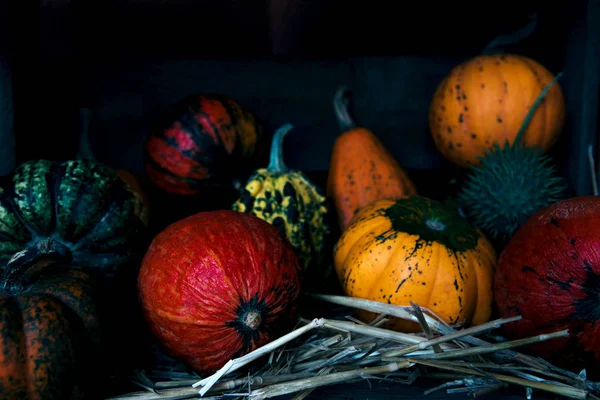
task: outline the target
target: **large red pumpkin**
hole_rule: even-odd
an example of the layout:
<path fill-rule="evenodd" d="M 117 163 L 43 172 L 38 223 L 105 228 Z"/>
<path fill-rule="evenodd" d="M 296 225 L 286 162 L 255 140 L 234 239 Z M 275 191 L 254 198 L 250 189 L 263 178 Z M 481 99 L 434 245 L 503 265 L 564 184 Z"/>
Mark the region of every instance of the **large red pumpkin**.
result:
<path fill-rule="evenodd" d="M 494 282 L 495 299 L 500 315 L 506 317 L 521 314 L 523 319 L 505 326 L 506 336 L 520 338 L 569 328 L 570 334 L 569 338 L 549 340 L 530 347 L 535 352 L 562 365 L 579 368 L 587 361 L 589 366 L 600 365 L 600 197 L 584 196 L 558 202 L 536 213 L 517 231 L 500 255 Z"/>
<path fill-rule="evenodd" d="M 138 281 L 140 298 L 144 314 L 154 335 L 175 356 L 187 362 L 198 372 L 215 371 L 232 358 L 239 357 L 277 338 L 294 322 L 299 286 L 300 264 L 290 244 L 273 226 L 253 215 L 224 210 L 199 213 L 183 219 L 169 226 L 153 240 L 143 260 Z"/>
<path fill-rule="evenodd" d="M 145 142 L 145 166 L 148 177 L 157 186 L 170 193 L 185 195 L 195 194 L 201 192 L 201 187 L 209 183 L 222 184 L 236 177 L 240 169 L 250 171 L 254 169 L 256 158 L 260 156 L 262 131 L 253 114 L 232 98 L 215 94 L 205 94 L 185 97 L 168 111 L 159 121 Z"/>

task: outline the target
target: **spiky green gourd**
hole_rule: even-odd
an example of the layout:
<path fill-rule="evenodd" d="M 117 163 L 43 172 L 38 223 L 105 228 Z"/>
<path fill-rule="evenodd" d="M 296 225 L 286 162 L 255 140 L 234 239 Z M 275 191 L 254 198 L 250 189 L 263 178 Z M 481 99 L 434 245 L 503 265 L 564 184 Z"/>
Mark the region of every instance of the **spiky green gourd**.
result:
<path fill-rule="evenodd" d="M 497 143 L 480 160 L 482 165 L 471 167 L 471 172 L 459 196 L 459 203 L 464 212 L 472 219 L 474 224 L 484 230 L 493 238 L 506 240 L 535 212 L 565 197 L 567 188 L 565 180 L 557 175 L 556 167 L 552 163 L 551 157 L 544 155 L 540 147 L 527 147 L 521 143 L 521 139 L 537 107 L 550 88 L 563 73 L 559 73 L 544 89 L 531 108 L 512 146 L 506 141 L 503 148 Z"/>
<path fill-rule="evenodd" d="M 289 239 L 306 271 L 311 264 L 319 265 L 329 232 L 325 217 L 327 212 L 326 199 L 319 188 L 307 178 L 306 174 L 296 170 L 289 170 L 283 162 L 282 145 L 284 136 L 294 127 L 290 124 L 286 124 L 277 130 L 273 139 L 268 167 L 256 170 L 249 179 L 244 188 L 240 197 L 233 205 L 233 210 L 239 212 L 250 213 L 266 221 L 277 228 L 283 235 Z"/>

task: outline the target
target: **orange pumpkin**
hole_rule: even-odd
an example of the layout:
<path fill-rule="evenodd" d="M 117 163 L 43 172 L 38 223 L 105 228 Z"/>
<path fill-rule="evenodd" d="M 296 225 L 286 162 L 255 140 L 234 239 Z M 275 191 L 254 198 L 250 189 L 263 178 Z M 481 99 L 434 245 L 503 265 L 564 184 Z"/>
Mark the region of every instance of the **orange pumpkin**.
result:
<path fill-rule="evenodd" d="M 508 55 L 483 55 L 475 57 L 456 66 L 440 83 L 432 99 L 429 112 L 429 127 L 437 148 L 446 159 L 462 167 L 479 164 L 479 158 L 497 142 L 503 147 L 507 140 L 512 144 L 529 110 L 541 92 L 553 79 L 554 75 L 540 63 L 523 56 L 506 54 Z M 562 90 L 558 84 L 554 84 L 545 97 L 533 116 L 521 142 L 527 146 L 540 146 L 545 153 L 557 140 L 564 126 L 566 110 Z"/>
<path fill-rule="evenodd" d="M 493 246 L 481 232 L 453 209 L 439 202 L 418 195 L 395 200 L 378 200 L 360 210 L 334 247 L 334 263 L 337 275 L 346 295 L 403 306 L 410 306 L 411 301 L 432 311 L 450 324 L 480 324 L 489 321 L 492 305 L 492 278 L 497 257 Z M 388 324 L 389 329 L 407 332 L 421 331 L 420 327 L 414 322 L 391 318 Z M 363 312 L 358 315 L 361 320 L 368 322 L 374 318 L 375 314 Z"/>
<path fill-rule="evenodd" d="M 331 198 L 337 213 L 339 225 L 342 230 L 346 228 L 355 214 L 359 209 L 376 200 L 388 198 L 393 199 L 416 194 L 415 186 L 397 160 L 386 148 L 379 138 L 372 132 L 366 128 L 356 127 L 349 114 L 344 102 L 345 88 L 341 88 L 337 93 L 334 103 L 336 114 L 343 132 L 335 141 L 332 151 L 327 183 L 327 196 Z"/>

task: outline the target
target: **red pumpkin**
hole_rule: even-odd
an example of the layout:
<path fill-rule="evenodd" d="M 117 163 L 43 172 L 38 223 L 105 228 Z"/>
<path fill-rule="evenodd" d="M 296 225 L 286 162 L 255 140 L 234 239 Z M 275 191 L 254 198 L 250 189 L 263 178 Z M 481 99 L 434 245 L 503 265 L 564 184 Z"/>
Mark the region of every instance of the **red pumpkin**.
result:
<path fill-rule="evenodd" d="M 188 195 L 201 192 L 201 187 L 209 182 L 223 184 L 219 179 L 232 180 L 241 169 L 253 170 L 255 165 L 255 157 L 260 155 L 262 132 L 253 115 L 233 99 L 220 95 L 197 95 L 184 98 L 165 114 L 147 139 L 145 149 L 145 166 L 148 177 L 157 186 L 170 193 Z"/>
<path fill-rule="evenodd" d="M 569 328 L 570 334 L 569 338 L 544 341 L 530 348 L 538 354 L 559 364 L 578 368 L 587 360 L 590 366 L 600 365 L 600 197 L 586 196 L 573 198 L 556 203 L 536 213 L 516 232 L 499 257 L 494 283 L 495 301 L 501 316 L 506 317 L 521 314 L 523 319 L 505 326 L 506 335 L 515 339 Z"/>
<path fill-rule="evenodd" d="M 299 291 L 300 264 L 291 246 L 275 227 L 253 215 L 225 210 L 199 213 L 175 222 L 154 238 L 143 260 L 138 281 L 140 298 L 144 314 L 154 335 L 174 356 L 186 361 L 198 372 L 210 372 L 218 369 L 231 359 L 241 356 L 279 337 L 295 321 L 296 301 Z"/>

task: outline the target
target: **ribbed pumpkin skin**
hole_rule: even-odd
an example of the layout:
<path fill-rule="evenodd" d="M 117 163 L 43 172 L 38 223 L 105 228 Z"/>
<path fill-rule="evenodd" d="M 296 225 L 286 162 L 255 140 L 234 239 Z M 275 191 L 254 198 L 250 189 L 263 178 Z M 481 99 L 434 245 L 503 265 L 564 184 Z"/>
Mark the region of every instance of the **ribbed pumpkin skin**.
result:
<path fill-rule="evenodd" d="M 243 168 L 248 164 L 252 164 L 253 158 L 259 154 L 262 132 L 253 115 L 233 99 L 220 95 L 210 94 L 185 97 L 162 117 L 146 141 L 145 150 L 145 166 L 149 179 L 159 187 L 170 193 L 185 195 L 200 193 L 202 187 L 209 179 L 230 178 L 238 168 Z"/>
<path fill-rule="evenodd" d="M 429 112 L 429 126 L 436 147 L 446 159 L 459 166 L 479 165 L 478 157 L 482 157 L 496 142 L 503 147 L 507 139 L 512 145 L 530 108 L 543 90 L 553 80 L 554 75 L 540 63 L 523 56 L 508 54 L 504 55 L 483 55 L 475 57 L 456 66 L 440 83 L 432 99 Z M 554 84 L 538 107 L 523 136 L 522 143 L 528 146 L 540 146 L 545 153 L 556 142 L 564 126 L 566 113 L 565 101 L 559 84 Z"/>
<path fill-rule="evenodd" d="M 360 210 L 349 226 L 342 234 L 334 249 L 334 262 L 338 278 L 346 295 L 403 306 L 410 306 L 410 301 L 431 310 L 451 324 L 479 324 L 489 321 L 492 304 L 492 283 L 496 254 L 490 242 L 475 228 L 454 211 L 435 201 L 416 196 L 394 200 L 378 200 Z M 398 319 L 390 319 L 389 328 L 406 332 L 422 330 L 417 324 Z M 361 313 L 360 318 L 367 322 L 375 316 L 370 313 Z"/>
<path fill-rule="evenodd" d="M 74 386 L 79 384 L 77 376 L 92 372 L 91 367 L 98 362 L 98 358 L 83 355 L 80 351 L 90 351 L 97 348 L 101 341 L 99 334 L 101 325 L 98 320 L 94 292 L 96 285 L 85 272 L 72 270 L 65 273 L 42 279 L 16 292 L 0 290 L 0 399 L 45 400 L 61 400 L 71 398 Z"/>
<path fill-rule="evenodd" d="M 132 258 L 145 225 L 135 212 L 140 206 L 136 198 L 111 168 L 96 162 L 84 160 L 75 160 L 62 163 L 44 160 L 36 160 L 21 164 L 9 178 L 0 185 L 0 264 L 4 265 L 19 251 L 33 249 L 44 239 L 50 238 L 61 244 L 72 259 L 70 266 L 95 271 L 102 274 L 109 275 Z"/>
<path fill-rule="evenodd" d="M 253 215 L 226 210 L 199 213 L 175 222 L 155 237 L 144 258 L 138 277 L 139 294 L 143 312 L 154 335 L 173 355 L 187 362 L 198 372 L 211 372 L 221 367 L 229 360 L 243 355 L 273 340 L 290 328 L 295 320 L 296 302 L 300 288 L 299 275 L 301 268 L 293 249 L 274 227 Z"/>
<path fill-rule="evenodd" d="M 337 211 L 339 224 L 342 231 L 346 228 L 357 211 L 361 208 L 376 200 L 387 199 L 394 199 L 416 194 L 415 186 L 397 160 L 385 147 L 379 138 L 372 132 L 364 128 L 354 128 L 343 133 L 337 138 L 333 146 L 327 183 L 327 196 L 331 197 Z"/>

